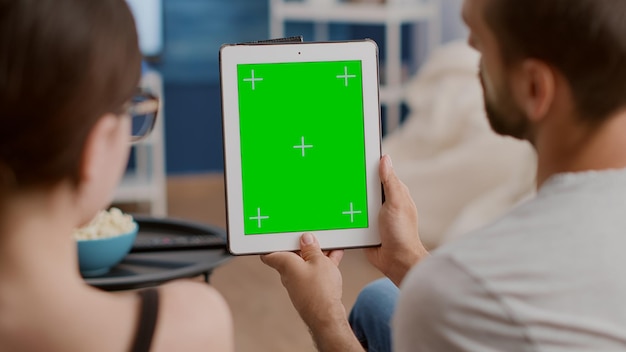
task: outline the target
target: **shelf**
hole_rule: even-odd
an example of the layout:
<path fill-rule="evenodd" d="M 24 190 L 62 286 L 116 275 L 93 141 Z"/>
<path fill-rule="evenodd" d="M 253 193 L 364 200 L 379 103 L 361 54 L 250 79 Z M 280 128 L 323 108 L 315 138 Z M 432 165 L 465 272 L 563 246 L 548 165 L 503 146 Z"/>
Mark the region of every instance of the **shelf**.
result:
<path fill-rule="evenodd" d="M 156 133 L 151 133 L 146 137 L 138 141 L 134 142 L 134 146 L 148 146 L 163 142 L 162 140 L 163 136 L 159 133 L 158 132 Z"/>
<path fill-rule="evenodd" d="M 115 201 L 120 203 L 133 202 L 147 202 L 153 199 L 155 190 L 160 187 L 145 177 L 141 176 L 131 172 L 129 172 L 124 175 L 122 183 L 118 188 L 115 195 Z"/>
<path fill-rule="evenodd" d="M 281 18 L 292 20 L 330 22 L 347 22 L 361 24 L 378 24 L 390 22 L 402 23 L 411 21 L 428 20 L 438 12 L 432 2 L 419 2 L 401 5 L 377 4 L 332 3 L 326 4 L 312 4 L 308 2 L 299 2 L 291 1 L 272 8 L 272 15 Z"/>
<path fill-rule="evenodd" d="M 141 85 L 153 91 L 156 95 L 161 97 L 161 104 L 154 129 L 148 137 L 133 145 L 134 169 L 127 170 L 116 191 L 113 201 L 115 203 L 148 203 L 150 207 L 150 215 L 157 217 L 167 216 L 167 203 L 166 186 L 165 163 L 163 96 L 162 77 L 157 73 L 151 70 L 143 75 Z"/>
<path fill-rule="evenodd" d="M 396 104 L 400 103 L 404 101 L 404 86 L 392 86 L 394 87 L 381 86 L 379 90 L 379 96 L 381 104 Z"/>
<path fill-rule="evenodd" d="M 285 21 L 293 21 L 314 22 L 314 40 L 325 41 L 329 40 L 329 23 L 343 23 L 365 25 L 383 25 L 385 29 L 385 45 L 384 50 L 386 61 L 384 67 L 384 80 L 381 76 L 380 97 L 380 102 L 386 106 L 386 127 L 388 132 L 392 131 L 400 125 L 401 115 L 401 107 L 404 100 L 405 74 L 402 59 L 402 25 L 425 22 L 429 24 L 427 47 L 428 51 L 440 43 L 441 35 L 441 5 L 440 0 L 405 0 L 401 2 L 367 3 L 343 2 L 335 0 L 318 1 L 306 0 L 298 1 L 270 0 L 270 37 L 279 38 L 285 36 Z"/>

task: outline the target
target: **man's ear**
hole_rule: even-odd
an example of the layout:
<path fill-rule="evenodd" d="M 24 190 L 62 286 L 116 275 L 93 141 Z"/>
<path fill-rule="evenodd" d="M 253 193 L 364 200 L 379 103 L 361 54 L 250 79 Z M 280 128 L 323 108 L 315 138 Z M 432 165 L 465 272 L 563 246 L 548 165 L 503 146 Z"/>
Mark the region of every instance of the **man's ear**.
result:
<path fill-rule="evenodd" d="M 556 76 L 553 68 L 541 61 L 533 59 L 527 59 L 521 65 L 520 73 L 515 79 L 520 81 L 514 84 L 517 87 L 516 92 L 517 98 L 520 105 L 530 119 L 536 122 L 542 120 L 548 113 L 551 109 L 555 99 Z"/>
<path fill-rule="evenodd" d="M 118 117 L 112 114 L 106 114 L 100 117 L 89 133 L 81 156 L 80 173 L 80 184 L 85 183 L 94 179 L 103 169 L 107 167 L 107 152 L 110 147 L 116 132 L 119 121 Z"/>

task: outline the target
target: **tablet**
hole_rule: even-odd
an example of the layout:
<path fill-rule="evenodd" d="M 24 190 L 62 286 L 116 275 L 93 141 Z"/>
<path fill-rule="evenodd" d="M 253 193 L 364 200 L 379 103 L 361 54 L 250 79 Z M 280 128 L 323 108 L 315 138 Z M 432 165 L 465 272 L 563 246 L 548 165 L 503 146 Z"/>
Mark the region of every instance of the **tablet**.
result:
<path fill-rule="evenodd" d="M 299 249 L 299 239 L 303 232 L 314 232 L 323 249 L 365 247 L 380 244 L 377 219 L 382 202 L 382 190 L 378 172 L 381 150 L 378 57 L 377 45 L 371 40 L 347 42 L 225 45 L 220 50 L 220 75 L 221 79 L 228 246 L 232 254 L 252 254 Z"/>

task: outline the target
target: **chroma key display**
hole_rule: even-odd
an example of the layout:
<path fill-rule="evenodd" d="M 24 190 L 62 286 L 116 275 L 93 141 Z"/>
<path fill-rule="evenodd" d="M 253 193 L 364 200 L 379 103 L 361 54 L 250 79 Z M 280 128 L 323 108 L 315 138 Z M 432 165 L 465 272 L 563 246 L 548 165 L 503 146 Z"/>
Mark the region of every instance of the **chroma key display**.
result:
<path fill-rule="evenodd" d="M 361 61 L 245 64 L 237 64 L 244 222 L 245 235 L 368 227 L 362 76 Z"/>

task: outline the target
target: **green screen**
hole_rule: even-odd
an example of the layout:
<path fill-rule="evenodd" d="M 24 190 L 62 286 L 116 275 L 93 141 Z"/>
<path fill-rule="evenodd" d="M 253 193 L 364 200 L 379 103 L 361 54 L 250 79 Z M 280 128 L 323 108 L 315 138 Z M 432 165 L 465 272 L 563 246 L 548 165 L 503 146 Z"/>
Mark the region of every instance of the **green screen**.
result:
<path fill-rule="evenodd" d="M 276 64 L 241 64 L 237 66 L 240 122 L 244 231 L 245 235 L 334 229 L 363 228 L 368 226 L 361 61 L 338 61 L 333 62 L 280 63 Z"/>

